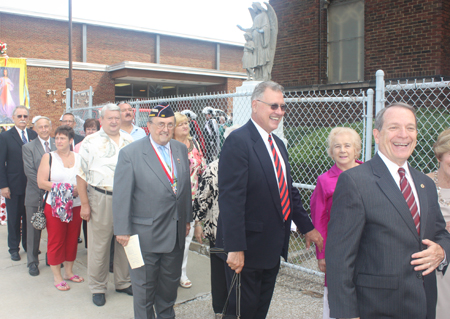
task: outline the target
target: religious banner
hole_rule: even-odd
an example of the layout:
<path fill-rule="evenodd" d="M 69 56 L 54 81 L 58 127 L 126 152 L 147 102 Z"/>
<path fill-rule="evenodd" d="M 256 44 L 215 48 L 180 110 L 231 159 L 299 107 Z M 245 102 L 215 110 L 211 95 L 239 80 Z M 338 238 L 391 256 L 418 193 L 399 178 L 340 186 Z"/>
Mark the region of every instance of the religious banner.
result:
<path fill-rule="evenodd" d="M 27 74 L 26 59 L 20 58 L 16 58 L 0 57 L 0 125 L 13 125 L 12 112 L 16 106 L 23 105 L 29 108 L 29 95 L 27 79 Z"/>

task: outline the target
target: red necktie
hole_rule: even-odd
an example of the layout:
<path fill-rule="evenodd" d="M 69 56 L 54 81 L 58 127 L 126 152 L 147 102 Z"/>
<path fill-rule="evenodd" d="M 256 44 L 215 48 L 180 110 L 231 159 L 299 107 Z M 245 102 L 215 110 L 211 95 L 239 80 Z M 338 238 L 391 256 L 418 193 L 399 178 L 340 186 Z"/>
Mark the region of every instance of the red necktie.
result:
<path fill-rule="evenodd" d="M 399 167 L 398 172 L 400 176 L 400 188 L 409 208 L 415 224 L 418 234 L 420 234 L 420 218 L 417 205 L 415 199 L 412 189 L 405 175 L 405 170 L 404 168 L 400 168 Z"/>
<path fill-rule="evenodd" d="M 272 138 L 270 133 L 268 138 L 272 153 L 277 173 L 278 185 L 280 195 L 282 211 L 283 217 L 286 221 L 290 213 L 290 202 L 288 190 L 281 163 L 280 163 L 278 155 L 274 147 Z"/>

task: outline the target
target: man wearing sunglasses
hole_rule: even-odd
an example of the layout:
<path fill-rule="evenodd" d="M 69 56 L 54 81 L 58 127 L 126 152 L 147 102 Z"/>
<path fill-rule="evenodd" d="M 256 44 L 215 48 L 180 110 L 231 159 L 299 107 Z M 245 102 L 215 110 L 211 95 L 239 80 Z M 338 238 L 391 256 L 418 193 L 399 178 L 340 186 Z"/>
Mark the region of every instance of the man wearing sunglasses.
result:
<path fill-rule="evenodd" d="M 323 239 L 313 225 L 307 213 L 303 208 L 298 190 L 292 184 L 287 150 L 281 139 L 272 133 L 280 124 L 287 109 L 283 97 L 283 87 L 271 80 L 257 85 L 252 95 L 251 110 L 251 118 L 244 126 L 230 134 L 225 141 L 221 153 L 219 164 L 219 208 L 220 212 L 217 231 L 216 247 L 223 247 L 228 254 L 227 259 L 226 277 L 229 289 L 234 273 L 241 273 L 241 289 L 240 312 L 243 318 L 266 318 L 280 264 L 280 256 L 287 258 L 291 221 L 294 221 L 300 232 L 305 234 L 307 248 L 313 241 L 322 251 Z M 236 314 L 236 294 L 233 288 L 229 300 L 228 316 Z"/>
<path fill-rule="evenodd" d="M 24 170 L 22 155 L 22 146 L 26 144 L 37 137 L 37 132 L 26 128 L 29 120 L 29 110 L 24 106 L 17 106 L 13 112 L 13 119 L 15 126 L 9 130 L 0 134 L 0 183 L 1 195 L 5 197 L 7 210 L 8 244 L 10 254 L 13 261 L 19 261 L 21 258 L 19 254 L 21 238 L 22 240 L 22 246 L 26 252 L 27 236 L 27 230 L 26 215 L 24 203 L 27 180 Z M 22 238 L 21 237 L 21 218 L 24 222 L 22 224 Z"/>

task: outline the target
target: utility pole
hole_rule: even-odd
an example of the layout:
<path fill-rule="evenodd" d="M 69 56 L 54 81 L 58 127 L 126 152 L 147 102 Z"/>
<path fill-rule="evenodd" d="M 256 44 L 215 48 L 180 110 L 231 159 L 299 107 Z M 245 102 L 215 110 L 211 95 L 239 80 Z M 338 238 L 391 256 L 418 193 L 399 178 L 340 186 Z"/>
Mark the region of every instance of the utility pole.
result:
<path fill-rule="evenodd" d="M 66 88 L 70 89 L 71 94 L 70 95 L 70 106 L 73 107 L 73 97 L 72 78 L 73 80 L 72 71 L 72 0 L 68 0 L 69 6 L 69 76 L 66 80 Z"/>

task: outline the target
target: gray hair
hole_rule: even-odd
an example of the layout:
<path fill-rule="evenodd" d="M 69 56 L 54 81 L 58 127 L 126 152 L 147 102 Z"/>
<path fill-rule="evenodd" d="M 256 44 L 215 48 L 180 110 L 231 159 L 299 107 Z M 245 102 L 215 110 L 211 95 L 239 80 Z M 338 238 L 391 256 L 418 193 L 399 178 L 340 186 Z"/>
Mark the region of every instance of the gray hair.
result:
<path fill-rule="evenodd" d="M 26 106 L 20 105 L 21 106 L 16 106 L 13 111 L 12 115 L 15 116 L 15 114 L 18 108 L 19 109 L 25 109 L 27 111 L 27 115 L 29 115 L 29 110 Z"/>
<path fill-rule="evenodd" d="M 101 112 L 100 110 L 101 117 L 103 120 L 106 111 L 116 111 L 120 112 L 120 107 L 117 105 L 113 103 L 108 103 L 102 107 Z"/>
<path fill-rule="evenodd" d="M 277 83 L 272 81 L 266 81 L 258 84 L 255 88 L 252 94 L 251 98 L 252 102 L 254 100 L 261 99 L 264 93 L 268 88 L 274 91 L 278 92 L 282 92 L 284 91 L 284 87 Z"/>
<path fill-rule="evenodd" d="M 230 127 L 228 127 L 225 129 L 224 136 L 225 139 L 235 130 L 241 127 L 241 125 L 239 124 L 235 124 Z"/>
<path fill-rule="evenodd" d="M 376 130 L 381 131 L 382 128 L 384 123 L 384 114 L 389 108 L 394 107 L 399 107 L 404 108 L 411 111 L 414 114 L 416 127 L 417 129 L 417 119 L 416 112 L 413 106 L 410 105 L 402 102 L 395 102 L 380 110 L 378 114 L 376 116 L 374 125 L 374 129 L 378 129 Z"/>

